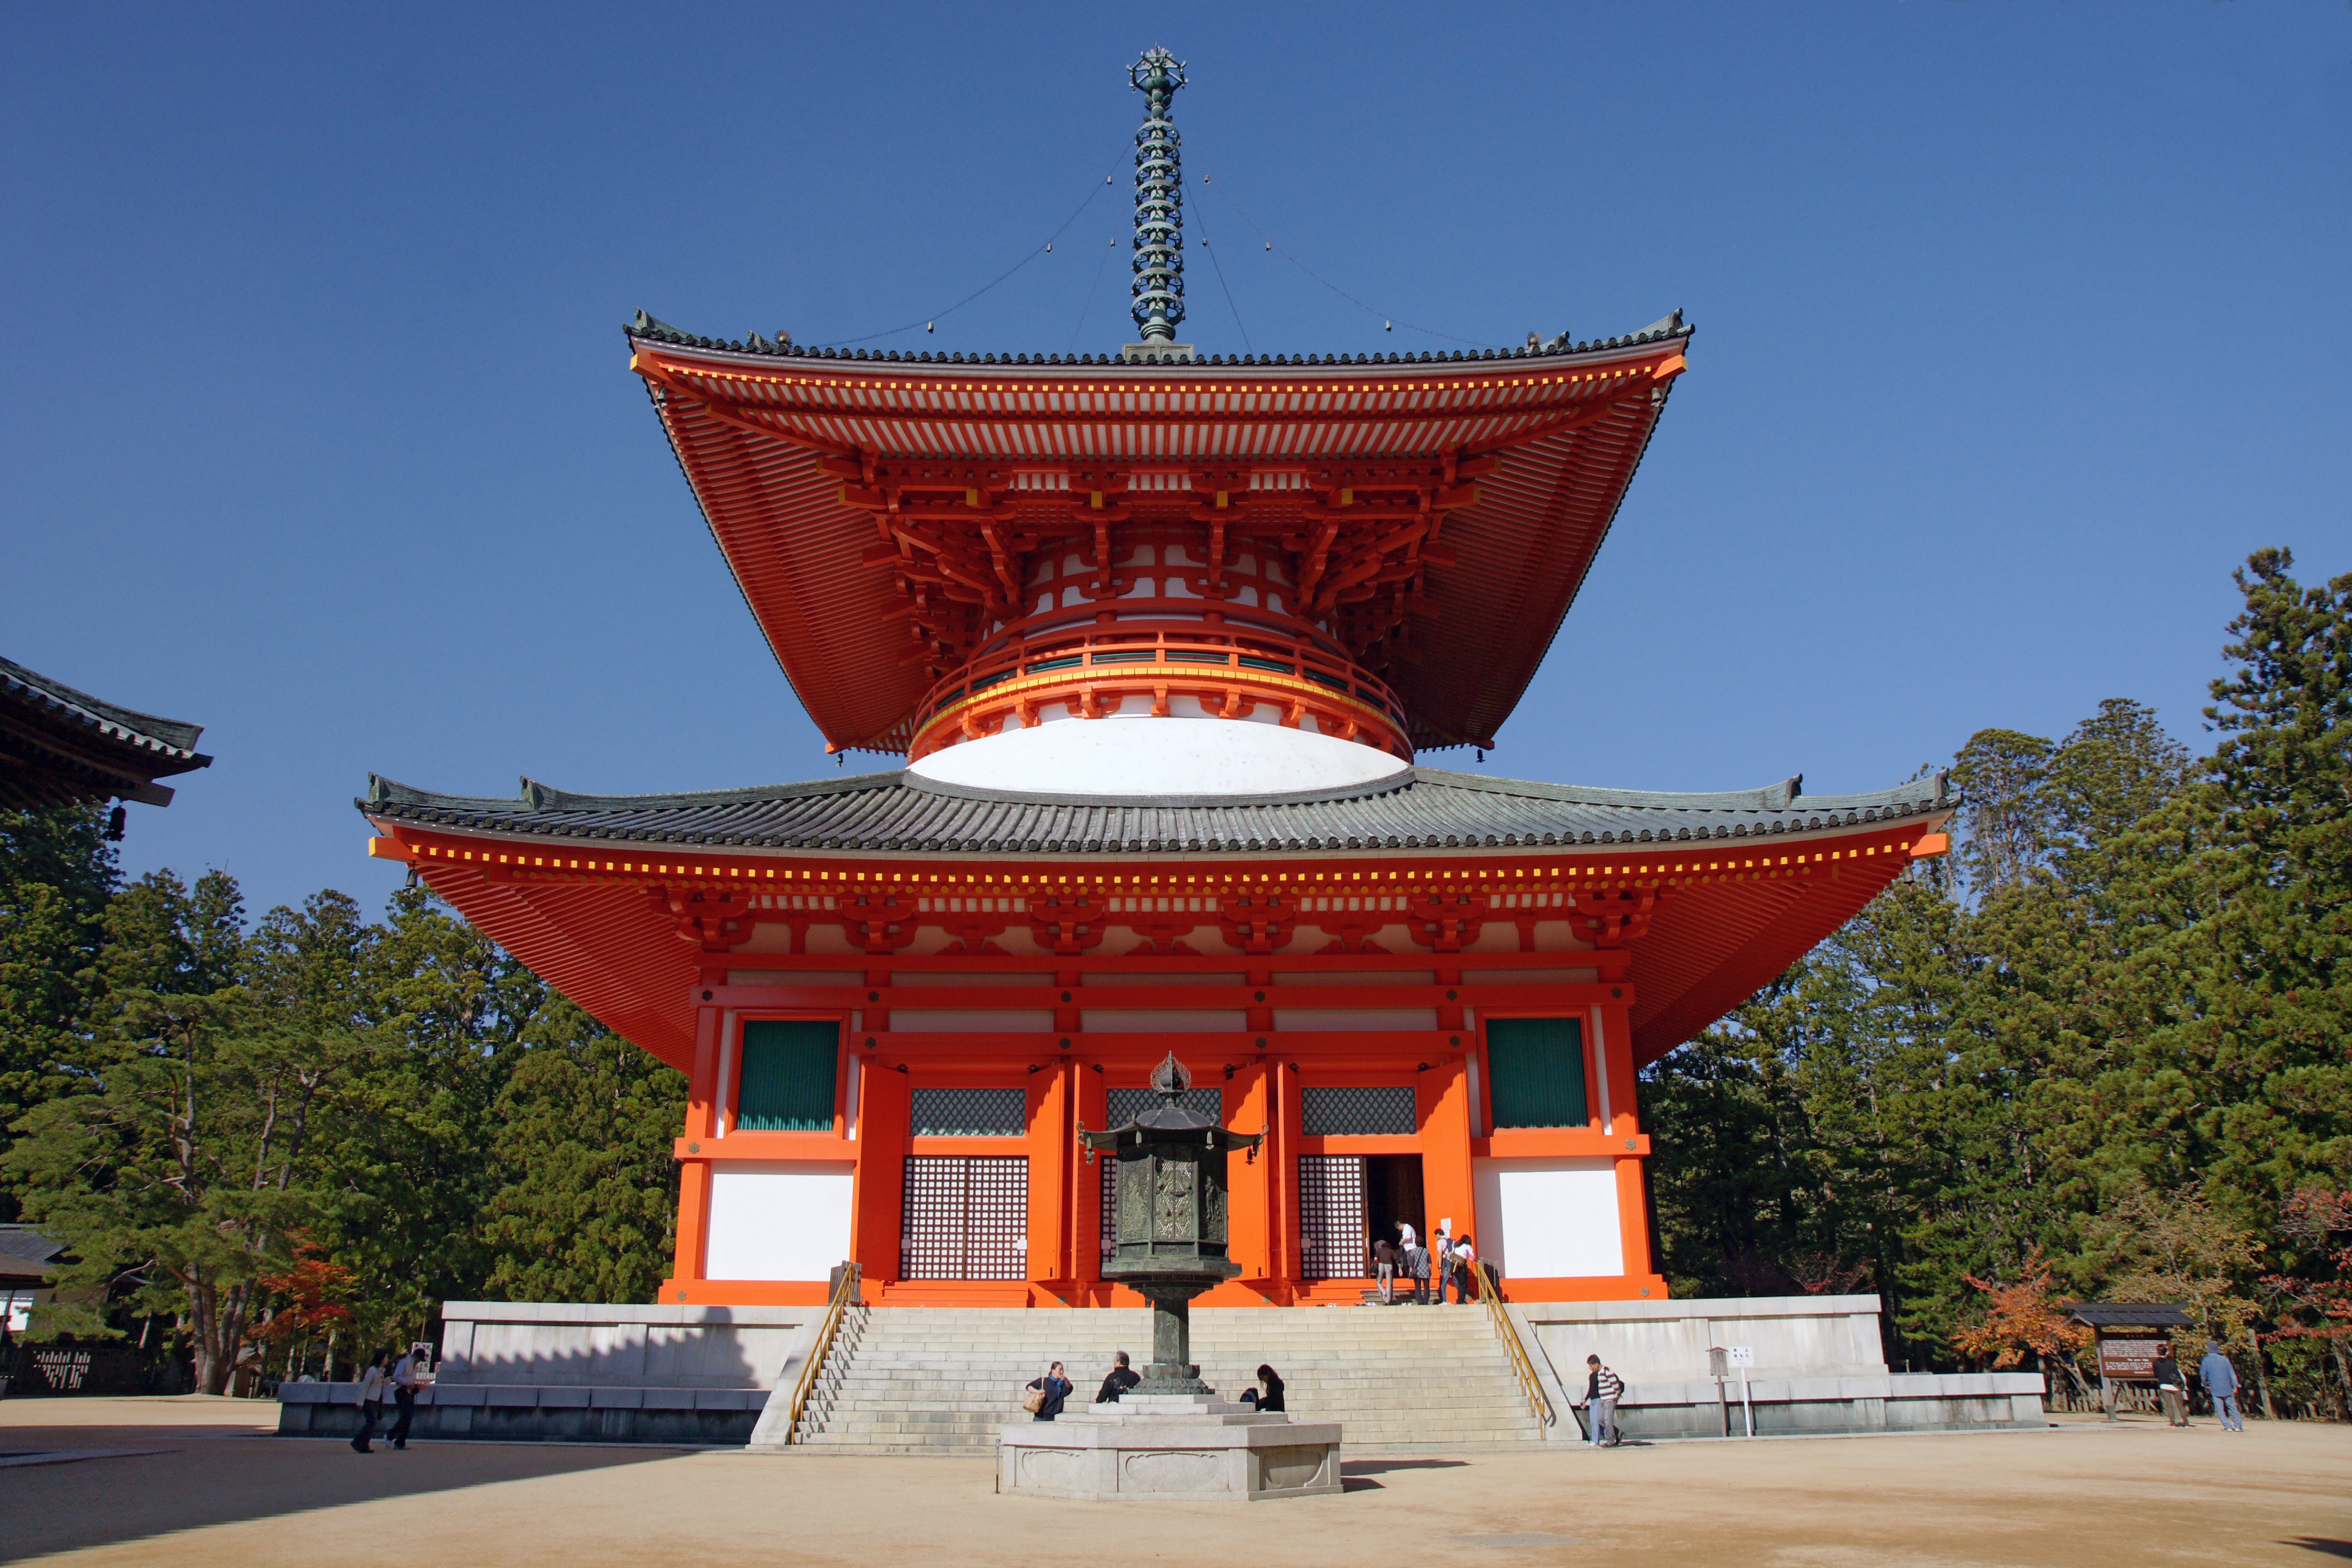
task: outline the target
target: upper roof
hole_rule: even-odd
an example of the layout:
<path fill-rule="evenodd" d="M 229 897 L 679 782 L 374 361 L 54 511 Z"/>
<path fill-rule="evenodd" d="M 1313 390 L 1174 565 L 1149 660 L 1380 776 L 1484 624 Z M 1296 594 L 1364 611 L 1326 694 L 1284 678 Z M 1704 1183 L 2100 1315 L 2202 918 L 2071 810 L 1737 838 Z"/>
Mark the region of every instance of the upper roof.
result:
<path fill-rule="evenodd" d="M 1950 796 L 1941 773 L 1868 795 L 1803 795 L 1801 777 L 1756 791 L 1672 794 L 1553 785 L 1415 766 L 1369 784 L 1282 795 L 1095 797 L 1015 793 L 943 784 L 904 770 L 762 788 L 638 796 L 571 795 L 527 779 L 513 800 L 440 795 L 373 776 L 360 808 L 373 819 L 523 836 L 803 850 L 958 854 L 1255 853 L 1367 848 L 1412 849 L 1686 842 L 1825 830 L 1949 809 Z"/>
<path fill-rule="evenodd" d="M 209 765 L 213 759 L 194 751 L 203 726 L 152 716 L 110 704 L 0 658 L 0 805 L 37 808 L 115 797 L 166 805 L 174 792 L 152 781 Z"/>
<path fill-rule="evenodd" d="M 1691 331 L 1677 311 L 1637 333 L 1581 343 L 1559 339 L 1528 349 L 1383 355 L 1210 355 L 1178 363 L 1129 363 L 1101 354 L 977 354 L 798 349 L 754 336 L 736 342 L 693 337 L 641 314 L 627 335 L 681 467 L 765 637 L 819 728 L 835 747 L 905 750 L 919 700 L 939 672 L 910 654 L 908 606 L 871 511 L 851 502 L 843 480 L 875 485 L 875 465 L 922 463 L 931 489 L 950 476 L 987 498 L 971 507 L 973 530 L 994 517 L 1018 529 L 1055 523 L 1103 474 L 1149 475 L 1122 502 L 1138 520 L 1185 517 L 1213 492 L 1244 528 L 1301 527 L 1301 503 L 1402 474 L 1437 496 L 1443 544 L 1418 563 L 1410 652 L 1378 663 L 1405 709 L 1415 746 L 1487 743 L 1518 701 L 1589 570 L 1659 419 Z M 1336 635 L 1360 658 L 1393 630 L 1393 620 L 1350 626 L 1342 615 Z"/>

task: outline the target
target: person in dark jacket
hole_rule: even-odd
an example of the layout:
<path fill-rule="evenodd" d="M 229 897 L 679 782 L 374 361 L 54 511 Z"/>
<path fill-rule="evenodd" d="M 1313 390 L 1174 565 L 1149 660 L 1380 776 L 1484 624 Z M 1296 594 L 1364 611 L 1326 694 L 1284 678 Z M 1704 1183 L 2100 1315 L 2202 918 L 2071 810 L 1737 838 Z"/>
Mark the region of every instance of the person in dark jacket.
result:
<path fill-rule="evenodd" d="M 1374 1240 L 1373 1250 L 1379 1292 L 1382 1304 L 1393 1304 L 1395 1281 L 1398 1270 L 1399 1254 L 1395 1245 L 1383 1237 Z"/>
<path fill-rule="evenodd" d="M 1041 1390 L 1045 1393 L 1045 1400 L 1034 1415 L 1034 1421 L 1048 1422 L 1055 1420 L 1062 1412 L 1074 1386 L 1065 1374 L 1064 1363 L 1057 1361 L 1053 1363 L 1047 1373 L 1025 1385 L 1027 1389 Z"/>
<path fill-rule="evenodd" d="M 1094 1402 L 1097 1404 L 1119 1402 L 1124 1393 L 1137 1386 L 1142 1379 L 1131 1370 L 1129 1352 L 1121 1351 L 1115 1353 L 1115 1366 L 1104 1380 Z"/>
<path fill-rule="evenodd" d="M 1615 1409 L 1623 1390 L 1622 1380 L 1594 1354 L 1588 1356 L 1588 1386 L 1583 1396 L 1575 1402 L 1579 1406 L 1589 1406 L 1591 1413 L 1590 1440 L 1594 1447 L 1615 1447 L 1622 1443 L 1622 1432 L 1617 1426 Z"/>
<path fill-rule="evenodd" d="M 2177 1427 L 2187 1426 L 2185 1384 L 2177 1359 L 2168 1347 L 2154 1362 L 2152 1370 L 2168 1425 Z"/>
<path fill-rule="evenodd" d="M 1269 1364 L 1261 1364 L 1255 1371 L 1259 1387 L 1244 1390 L 1240 1397 L 1243 1404 L 1252 1405 L 1261 1413 L 1286 1413 L 1285 1399 L 1285 1383 Z"/>

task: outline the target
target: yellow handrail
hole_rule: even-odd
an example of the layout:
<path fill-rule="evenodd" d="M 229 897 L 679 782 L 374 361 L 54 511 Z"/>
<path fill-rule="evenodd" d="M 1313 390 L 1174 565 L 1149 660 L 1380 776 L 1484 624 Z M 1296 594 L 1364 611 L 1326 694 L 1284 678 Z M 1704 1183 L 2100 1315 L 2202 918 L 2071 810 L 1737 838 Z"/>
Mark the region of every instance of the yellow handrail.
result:
<path fill-rule="evenodd" d="M 1472 1263 L 1480 1296 L 1498 1340 L 1502 1342 L 1538 1426 L 1549 1428 L 1557 1420 L 1514 1322 L 1503 1307 L 1498 1280 L 1484 1258 Z"/>
<path fill-rule="evenodd" d="M 798 1443 L 798 1431 L 806 1405 L 852 1298 L 856 1294 L 861 1268 L 856 1261 L 846 1262 L 812 1348 L 795 1383 L 790 1404 L 784 1439 L 787 1445 Z"/>

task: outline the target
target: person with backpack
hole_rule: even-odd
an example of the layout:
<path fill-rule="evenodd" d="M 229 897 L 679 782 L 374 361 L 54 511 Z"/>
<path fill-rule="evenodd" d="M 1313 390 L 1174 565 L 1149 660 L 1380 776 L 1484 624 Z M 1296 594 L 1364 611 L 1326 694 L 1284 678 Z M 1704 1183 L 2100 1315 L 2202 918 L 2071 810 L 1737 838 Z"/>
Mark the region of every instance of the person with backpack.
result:
<path fill-rule="evenodd" d="M 1060 1415 L 1074 1386 L 1064 1373 L 1064 1363 L 1055 1360 L 1045 1374 L 1027 1384 L 1022 1405 L 1039 1422 L 1051 1422 Z"/>
<path fill-rule="evenodd" d="M 361 1424 L 350 1445 L 357 1453 L 373 1453 L 372 1439 L 381 1416 L 383 1402 L 387 1381 L 385 1371 L 388 1351 L 378 1349 L 362 1372 L 357 1388 L 357 1401 L 361 1413 Z"/>
<path fill-rule="evenodd" d="M 1141 1380 L 1131 1369 L 1129 1353 L 1124 1351 L 1115 1352 L 1115 1364 L 1103 1382 L 1093 1403 L 1099 1404 L 1119 1402 L 1124 1393 L 1137 1386 Z"/>
<path fill-rule="evenodd" d="M 2162 1406 L 2169 1426 L 2185 1428 L 2189 1424 L 2186 1415 L 2185 1383 L 2173 1352 L 2168 1345 L 2153 1363 L 2152 1374 L 2158 1389 Z"/>
<path fill-rule="evenodd" d="M 1285 1383 L 1270 1365 L 1262 1363 L 1256 1370 L 1257 1386 L 1242 1390 L 1240 1403 L 1252 1406 L 1260 1414 L 1286 1413 Z"/>
<path fill-rule="evenodd" d="M 1622 1379 L 1603 1363 L 1597 1354 L 1588 1355 L 1588 1386 L 1583 1396 L 1575 1402 L 1579 1407 L 1589 1406 L 1591 1411 L 1590 1440 L 1594 1447 L 1614 1447 L 1622 1444 L 1622 1433 L 1616 1422 L 1615 1408 L 1623 1390 Z"/>
<path fill-rule="evenodd" d="M 1449 1219 L 1442 1221 L 1431 1247 L 1433 1295 L 1433 1304 L 1444 1305 L 1447 1283 L 1451 1277 L 1453 1243 Z"/>
<path fill-rule="evenodd" d="M 404 1452 L 413 1424 L 418 1393 L 424 1385 L 423 1371 L 416 1348 L 413 1345 L 392 1367 L 388 1381 L 398 1411 L 396 1421 L 387 1435 L 393 1448 Z"/>

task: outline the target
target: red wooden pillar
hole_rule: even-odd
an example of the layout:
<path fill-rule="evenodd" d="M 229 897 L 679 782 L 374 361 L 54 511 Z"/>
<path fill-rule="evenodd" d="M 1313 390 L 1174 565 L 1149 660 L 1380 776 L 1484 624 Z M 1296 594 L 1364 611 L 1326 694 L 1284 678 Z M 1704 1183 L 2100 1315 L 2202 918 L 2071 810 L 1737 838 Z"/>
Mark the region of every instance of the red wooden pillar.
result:
<path fill-rule="evenodd" d="M 1031 1280 L 1066 1280 L 1070 1238 L 1072 1117 L 1066 1068 L 1032 1075 L 1027 1097 L 1028 1130 L 1025 1143 L 1030 1166 L 1025 1273 Z"/>
<path fill-rule="evenodd" d="M 870 1055 L 862 1058 L 858 1150 L 853 1194 L 852 1250 L 866 1280 L 886 1281 L 899 1278 L 905 1159 L 910 1144 L 911 1096 L 908 1075 L 880 1065 Z"/>
<path fill-rule="evenodd" d="M 1255 1165 L 1228 1163 L 1228 1257 L 1242 1268 L 1242 1280 L 1265 1280 L 1277 1277 L 1274 1240 L 1276 1207 L 1275 1175 L 1277 1162 L 1270 1142 L 1256 1152 Z M 1263 1062 L 1240 1067 L 1227 1087 L 1225 1123 L 1229 1130 L 1245 1135 L 1270 1129 L 1273 1119 L 1269 1090 L 1269 1069 Z"/>
<path fill-rule="evenodd" d="M 1632 1061 L 1630 1022 L 1632 998 L 1621 996 L 1600 1005 L 1601 1037 L 1595 1056 L 1606 1079 L 1610 1150 L 1614 1161 L 1619 1225 L 1625 1275 L 1630 1279 L 1651 1277 L 1654 1270 L 1650 1250 L 1643 1158 L 1646 1142 L 1641 1135 L 1636 1094 L 1637 1076 Z"/>
<path fill-rule="evenodd" d="M 1433 1233 L 1440 1217 L 1451 1217 L 1455 1237 L 1467 1233 L 1476 1238 L 1472 1160 L 1471 1113 L 1465 1058 L 1454 1056 L 1419 1075 L 1416 1097 L 1423 1163 L 1425 1227 Z"/>
<path fill-rule="evenodd" d="M 1103 1227 L 1100 1161 L 1112 1156 L 1097 1153 L 1094 1164 L 1087 1163 L 1083 1152 L 1073 1152 L 1076 1204 L 1074 1226 L 1075 1279 L 1087 1284 L 1098 1284 L 1102 1279 L 1101 1235 Z M 1068 1064 L 1076 1118 L 1090 1131 L 1100 1131 L 1108 1129 L 1108 1088 L 1104 1073 L 1075 1061 Z M 1103 1296 L 1097 1291 L 1090 1298 L 1099 1302 Z"/>
<path fill-rule="evenodd" d="M 706 1005 L 698 1008 L 695 1053 L 691 1070 L 684 1136 L 689 1144 L 709 1145 L 717 1130 L 719 1113 L 720 1041 L 724 1015 L 720 1008 Z M 688 1157 L 681 1164 L 679 1206 L 674 1246 L 673 1279 L 679 1283 L 703 1280 L 711 1187 L 711 1166 L 708 1159 Z M 673 1300 L 688 1300 L 675 1289 L 670 1293 Z"/>

